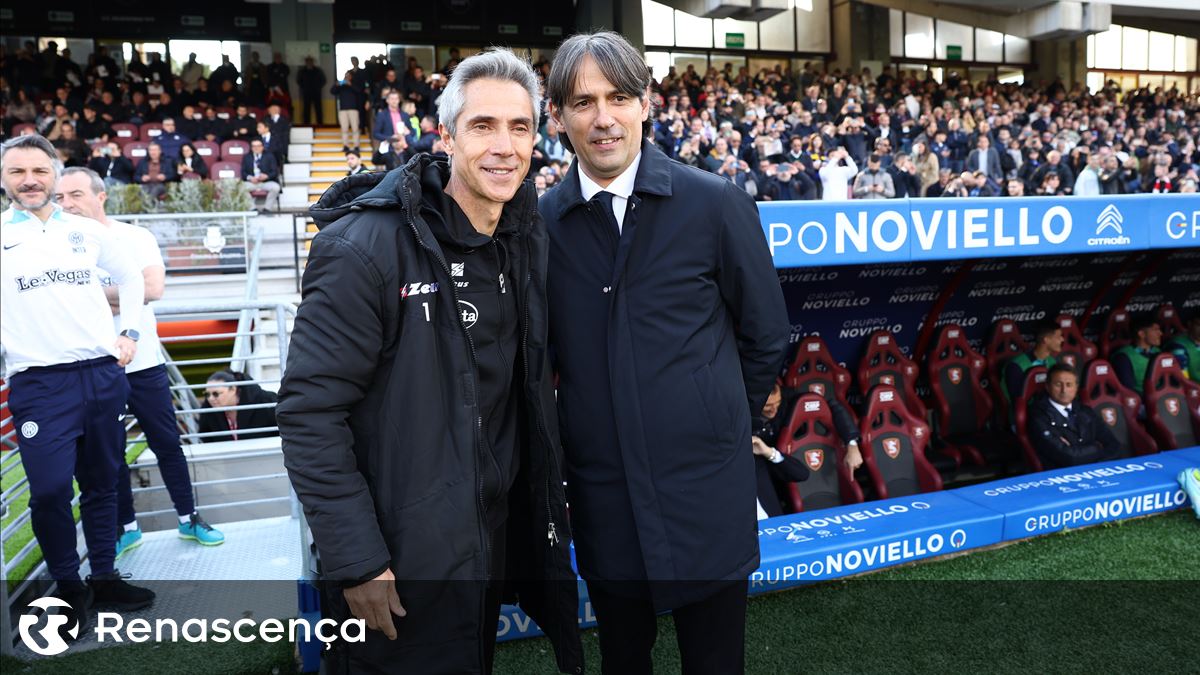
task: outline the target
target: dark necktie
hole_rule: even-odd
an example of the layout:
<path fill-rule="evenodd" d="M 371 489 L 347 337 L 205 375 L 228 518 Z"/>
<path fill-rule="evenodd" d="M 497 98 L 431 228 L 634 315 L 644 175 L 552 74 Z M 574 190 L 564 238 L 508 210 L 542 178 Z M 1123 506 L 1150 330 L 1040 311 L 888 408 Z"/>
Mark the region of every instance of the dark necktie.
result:
<path fill-rule="evenodd" d="M 595 195 L 593 200 L 598 206 L 601 212 L 601 216 L 610 224 L 612 230 L 619 240 L 621 232 L 613 210 L 613 202 L 614 194 L 606 191 L 601 191 Z"/>

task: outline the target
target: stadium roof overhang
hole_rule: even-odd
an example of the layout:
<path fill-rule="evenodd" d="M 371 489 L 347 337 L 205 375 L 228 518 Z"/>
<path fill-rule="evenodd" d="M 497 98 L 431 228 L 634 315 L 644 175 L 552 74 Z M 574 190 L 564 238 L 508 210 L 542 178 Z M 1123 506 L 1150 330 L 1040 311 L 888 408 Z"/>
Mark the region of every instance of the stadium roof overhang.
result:
<path fill-rule="evenodd" d="M 1200 36 L 1200 3 L 1187 0 L 1120 0 L 1116 2 L 1095 2 L 1084 0 L 859 0 L 867 3 L 922 14 L 1034 40 L 1072 39 L 1108 30 L 1112 23 L 1133 25 L 1180 34 Z"/>
<path fill-rule="evenodd" d="M 859 0 L 867 3 L 931 16 L 1033 40 L 1073 39 L 1108 30 L 1111 23 L 1159 23 L 1149 28 L 1185 34 L 1194 33 L 1200 35 L 1200 4 L 1189 0 L 1122 0 L 1116 2 L 1081 0 Z M 791 7 L 796 0 L 660 0 L 665 4 L 691 15 L 716 19 L 763 20 Z M 1181 5 L 1195 7 L 1182 10 Z"/>

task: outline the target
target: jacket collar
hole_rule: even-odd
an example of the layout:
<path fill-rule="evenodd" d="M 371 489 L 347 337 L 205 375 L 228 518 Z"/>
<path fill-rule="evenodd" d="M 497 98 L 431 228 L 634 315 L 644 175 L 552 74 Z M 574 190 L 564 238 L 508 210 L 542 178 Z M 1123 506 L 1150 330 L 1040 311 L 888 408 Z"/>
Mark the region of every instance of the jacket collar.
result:
<path fill-rule="evenodd" d="M 666 197 L 672 196 L 671 161 L 653 142 L 644 139 L 641 150 L 641 157 L 633 192 L 637 194 L 650 194 Z M 564 200 L 558 205 L 557 218 L 561 220 L 574 207 L 584 204 L 579 176 L 579 162 L 576 158 L 559 188 L 564 191 Z"/>

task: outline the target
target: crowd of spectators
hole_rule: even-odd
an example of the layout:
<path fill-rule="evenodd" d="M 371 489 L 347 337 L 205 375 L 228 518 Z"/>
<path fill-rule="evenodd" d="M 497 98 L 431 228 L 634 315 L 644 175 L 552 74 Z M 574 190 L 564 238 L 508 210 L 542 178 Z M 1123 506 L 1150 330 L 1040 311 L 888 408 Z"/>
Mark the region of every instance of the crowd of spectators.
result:
<path fill-rule="evenodd" d="M 1113 82 L 1094 94 L 1080 85 L 971 83 L 950 69 L 944 82 L 869 72 L 824 71 L 809 63 L 797 74 L 778 66 L 756 72 L 727 63 L 723 67 L 671 69 L 653 82 L 653 107 L 646 134 L 669 156 L 734 181 L 759 200 L 819 200 L 1195 192 L 1200 181 L 1200 98 L 1177 91 L 1143 88 L 1121 93 Z M 149 179 L 171 181 L 209 168 L 194 160 L 196 141 L 261 140 L 279 167 L 287 154 L 290 68 L 278 53 L 265 65 L 254 52 L 240 72 L 227 60 L 207 75 L 192 55 L 176 74 L 156 53 L 144 61 L 136 54 L 123 71 L 101 45 L 82 67 L 52 43 L 39 53 L 30 42 L 14 56 L 1 55 L 5 133 L 28 123 L 57 145 L 66 165 L 86 165 L 115 181 L 146 181 L 148 157 L 130 163 L 112 134 L 112 124 L 161 122 L 164 132 L 156 140 L 166 165 Z M 374 166 L 394 168 L 418 152 L 444 152 L 436 133 L 436 103 L 460 55 L 454 49 L 440 71 L 429 71 L 414 58 L 396 65 L 381 55 L 361 63 L 352 57 L 351 68 L 329 87 L 324 73 L 310 58 L 296 72 L 305 124 L 322 123 L 320 97 L 328 95 L 336 101 L 344 151 L 369 156 Z M 542 127 L 531 166 L 540 192 L 562 178 L 572 159 L 551 123 Z M 534 68 L 544 76 L 550 63 L 538 62 Z"/>
<path fill-rule="evenodd" d="M 39 133 L 52 142 L 66 167 L 85 166 L 94 170 L 109 184 L 139 183 L 151 196 L 162 196 L 168 183 L 194 178 L 208 179 L 214 161 L 232 159 L 197 150 L 199 146 L 215 147 L 229 140 L 246 143 L 234 163 L 240 176 L 266 191 L 269 209 L 278 190 L 279 168 L 285 160 L 290 130 L 289 67 L 279 52 L 265 65 L 254 51 L 240 72 L 225 55 L 221 64 L 206 75 L 193 53 L 175 73 L 158 53 L 150 53 L 146 62 L 137 52 L 122 70 L 102 44 L 83 67 L 72 60 L 68 49 L 60 53 L 53 41 L 39 52 L 31 41 L 13 55 L 0 52 L 0 102 L 4 106 L 3 133 Z M 146 142 L 144 150 L 133 154 L 128 144 Z M 117 131 L 127 124 L 138 131 L 122 134 Z M 146 124 L 155 127 L 152 138 L 145 137 Z M 262 151 L 255 151 L 256 142 L 262 142 Z"/>
<path fill-rule="evenodd" d="M 924 79 L 901 79 L 888 72 L 874 78 L 868 68 L 856 73 L 822 72 L 810 65 L 794 75 L 779 67 L 754 73 L 727 63 L 702 74 L 689 65 L 682 73 L 672 67 L 657 83 L 652 138 L 669 156 L 735 181 L 758 199 L 880 199 L 910 197 L 955 197 L 1196 192 L 1200 167 L 1200 99 L 1175 90 L 1141 88 L 1122 94 L 1113 83 L 1093 94 L 1081 86 L 1066 88 L 1061 82 L 1033 84 L 970 83 L 951 70 L 942 84 L 927 74 Z"/>

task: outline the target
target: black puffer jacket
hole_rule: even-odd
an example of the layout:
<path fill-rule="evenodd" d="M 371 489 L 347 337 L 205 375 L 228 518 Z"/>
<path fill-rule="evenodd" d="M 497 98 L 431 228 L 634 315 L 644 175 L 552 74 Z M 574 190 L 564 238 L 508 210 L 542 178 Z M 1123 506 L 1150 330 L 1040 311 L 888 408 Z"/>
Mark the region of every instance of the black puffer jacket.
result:
<path fill-rule="evenodd" d="M 277 411 L 286 465 L 312 531 L 326 580 L 367 580 L 390 566 L 409 617 L 398 621 L 399 637 L 381 668 L 394 672 L 475 672 L 482 669 L 481 637 L 497 627 L 482 625 L 484 593 L 491 553 L 483 517 L 480 462 L 483 458 L 475 350 L 458 311 L 457 292 L 441 248 L 420 213 L 421 193 L 446 174 L 445 165 L 421 154 L 393 172 L 352 175 L 333 185 L 310 211 L 321 229 L 310 252 Z M 516 372 L 523 382 L 521 402 L 520 471 L 509 494 L 507 590 L 550 637 L 563 672 L 580 672 L 583 662 L 577 627 L 577 586 L 569 555 L 569 535 L 560 467 L 560 447 L 546 346 L 547 324 L 545 274 L 549 242 L 528 180 L 505 209 L 516 209 L 520 229 L 510 253 L 520 312 L 521 350 Z M 421 615 L 453 618 L 428 622 Z"/>

